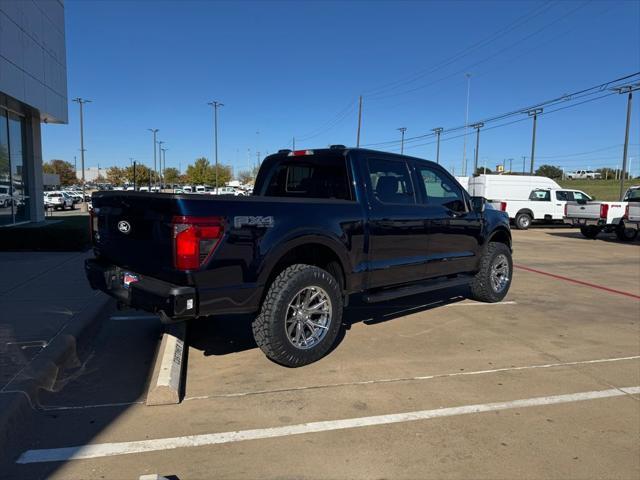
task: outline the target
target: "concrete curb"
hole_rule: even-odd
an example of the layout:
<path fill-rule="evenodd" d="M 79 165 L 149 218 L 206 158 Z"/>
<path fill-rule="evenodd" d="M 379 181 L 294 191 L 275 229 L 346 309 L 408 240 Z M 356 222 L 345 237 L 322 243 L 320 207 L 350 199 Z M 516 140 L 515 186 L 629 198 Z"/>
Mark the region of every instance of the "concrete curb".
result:
<path fill-rule="evenodd" d="M 178 404 L 181 399 L 181 388 L 183 384 L 184 366 L 184 360 L 187 348 L 185 344 L 186 336 L 186 321 L 182 323 L 166 326 L 161 343 L 155 358 L 152 379 L 149 386 L 146 401 L 146 406 Z"/>
<path fill-rule="evenodd" d="M 74 366 L 79 364 L 77 353 L 78 346 L 88 337 L 95 333 L 99 327 L 98 320 L 115 310 L 115 300 L 103 294 L 97 294 L 84 309 L 75 315 L 63 328 L 33 359 L 13 380 L 6 385 L 0 394 L 0 465 L 4 461 L 8 461 L 9 449 L 14 439 L 19 438 L 17 432 L 28 428 L 34 410 L 38 410 L 38 394 L 41 389 L 52 390 L 58 377 L 59 372 L 65 368 Z"/>

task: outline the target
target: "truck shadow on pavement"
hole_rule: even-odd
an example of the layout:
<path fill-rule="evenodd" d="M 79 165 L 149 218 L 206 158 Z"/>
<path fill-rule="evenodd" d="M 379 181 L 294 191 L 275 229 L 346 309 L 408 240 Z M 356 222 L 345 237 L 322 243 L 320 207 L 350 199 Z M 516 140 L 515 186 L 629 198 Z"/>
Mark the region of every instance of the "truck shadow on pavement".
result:
<path fill-rule="evenodd" d="M 462 301 L 469 298 L 470 293 L 468 287 L 457 287 L 443 290 L 439 292 L 431 292 L 374 304 L 370 304 L 363 302 L 359 295 L 352 295 L 349 306 L 344 310 L 342 321 L 344 326 L 341 330 L 329 353 L 340 345 L 345 337 L 347 332 L 354 324 L 361 323 L 370 326 L 393 320 L 406 315 L 425 311 Z M 189 346 L 202 351 L 205 356 L 215 356 L 226 355 L 253 349 L 258 347 L 253 338 L 251 324 L 255 315 L 228 315 L 208 318 L 192 321 L 189 327 Z"/>
<path fill-rule="evenodd" d="M 594 239 L 588 239 L 581 234 L 580 231 L 572 230 L 574 231 L 556 232 L 547 232 L 547 235 L 558 237 L 567 238 L 574 238 L 582 240 L 586 242 L 601 241 L 609 243 L 614 243 L 620 245 L 638 245 L 640 238 L 640 234 L 634 241 L 622 241 L 617 239 L 615 233 L 601 233 Z"/>

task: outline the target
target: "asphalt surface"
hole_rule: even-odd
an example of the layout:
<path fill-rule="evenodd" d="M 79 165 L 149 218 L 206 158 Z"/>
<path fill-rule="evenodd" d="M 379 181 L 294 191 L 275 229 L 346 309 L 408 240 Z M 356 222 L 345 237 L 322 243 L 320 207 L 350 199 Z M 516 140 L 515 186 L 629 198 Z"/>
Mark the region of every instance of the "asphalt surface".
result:
<path fill-rule="evenodd" d="M 216 318 L 191 325 L 184 401 L 180 405 L 148 407 L 143 403 L 161 328 L 155 317 L 124 311 L 105 319 L 101 334 L 87 347 L 82 365 L 59 378 L 60 388 L 42 395 L 36 427 L 15 441 L 13 458 L 35 463 L 13 463 L 0 470 L 6 478 L 133 478 L 153 472 L 182 479 L 205 478 L 640 478 L 640 316 L 640 243 L 623 244 L 606 235 L 595 241 L 584 239 L 573 229 L 514 231 L 514 281 L 509 295 L 502 304 L 479 304 L 467 299 L 463 288 L 370 306 L 355 301 L 345 314 L 351 326 L 336 349 L 325 359 L 301 369 L 287 369 L 269 362 L 252 341 L 248 317 Z M 89 450 L 56 450 L 91 445 Z M 79 453 L 93 458 L 69 459 Z"/>

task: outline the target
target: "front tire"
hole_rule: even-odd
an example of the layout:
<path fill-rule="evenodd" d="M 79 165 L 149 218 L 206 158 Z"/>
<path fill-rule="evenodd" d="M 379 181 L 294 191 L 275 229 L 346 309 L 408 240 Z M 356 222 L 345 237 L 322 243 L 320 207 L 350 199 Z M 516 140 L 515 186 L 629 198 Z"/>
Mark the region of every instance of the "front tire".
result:
<path fill-rule="evenodd" d="M 532 217 L 527 213 L 518 213 L 515 218 L 515 225 L 517 229 L 522 230 L 527 230 L 530 226 L 532 221 Z"/>
<path fill-rule="evenodd" d="M 343 307 L 342 292 L 336 279 L 328 272 L 316 266 L 297 264 L 287 268 L 278 275 L 270 286 L 259 314 L 253 322 L 252 327 L 255 341 L 268 358 L 281 365 L 289 367 L 300 367 L 314 362 L 326 355 L 333 345 L 340 330 Z"/>
<path fill-rule="evenodd" d="M 638 230 L 634 228 L 625 228 L 624 222 L 622 222 L 616 227 L 615 231 L 616 237 L 621 241 L 628 242 L 632 241 L 636 238 L 638 234 Z"/>
<path fill-rule="evenodd" d="M 580 230 L 583 236 L 589 239 L 594 239 L 597 237 L 601 230 L 599 227 L 591 225 L 592 226 L 584 226 L 580 227 Z"/>
<path fill-rule="evenodd" d="M 494 303 L 503 300 L 509 290 L 511 283 L 513 271 L 513 266 L 511 252 L 508 246 L 502 243 L 492 242 L 488 245 L 480 261 L 480 267 L 471 284 L 472 297 L 476 300 L 488 303 Z"/>

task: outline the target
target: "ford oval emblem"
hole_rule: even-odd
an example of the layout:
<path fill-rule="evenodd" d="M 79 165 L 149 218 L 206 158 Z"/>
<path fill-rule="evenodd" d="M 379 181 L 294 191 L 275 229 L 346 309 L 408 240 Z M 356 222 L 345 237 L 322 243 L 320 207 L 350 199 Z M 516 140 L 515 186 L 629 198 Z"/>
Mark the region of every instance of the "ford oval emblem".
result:
<path fill-rule="evenodd" d="M 125 234 L 128 234 L 131 230 L 131 226 L 129 222 L 123 220 L 118 222 L 117 227 L 119 231 Z"/>

